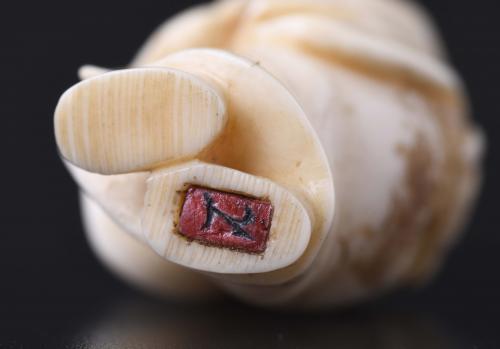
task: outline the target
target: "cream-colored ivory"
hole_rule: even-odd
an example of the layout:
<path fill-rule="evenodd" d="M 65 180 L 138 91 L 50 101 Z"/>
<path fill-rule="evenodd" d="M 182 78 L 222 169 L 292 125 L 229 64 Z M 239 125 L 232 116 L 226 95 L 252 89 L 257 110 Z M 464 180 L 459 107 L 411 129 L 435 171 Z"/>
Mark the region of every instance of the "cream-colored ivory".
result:
<path fill-rule="evenodd" d="M 119 228 L 99 206 L 85 195 L 81 195 L 81 201 L 83 221 L 90 242 L 94 250 L 104 263 L 113 271 L 131 283 L 145 286 L 152 292 L 161 296 L 168 295 L 182 299 L 197 300 L 215 296 L 219 293 L 209 280 L 198 273 L 192 272 L 167 261 L 157 255 L 152 251 Z"/>
<path fill-rule="evenodd" d="M 82 81 L 64 93 L 57 106 L 55 113 L 55 130 L 57 143 L 62 156 L 77 166 L 92 172 L 107 174 L 114 174 L 147 169 L 157 166 L 161 163 L 192 156 L 204 149 L 206 145 L 219 135 L 226 122 L 225 104 L 221 96 L 210 86 L 190 75 L 178 70 L 142 68 L 107 73 Z"/>
<path fill-rule="evenodd" d="M 61 152 L 72 164 L 67 165 L 83 192 L 93 200 L 82 201 L 88 235 L 102 259 L 127 280 L 146 289 L 162 292 L 166 276 L 171 282 L 162 293 L 169 297 L 190 295 L 205 297 L 204 292 L 189 288 L 185 281 L 200 282 L 201 290 L 211 291 L 204 280 L 250 303 L 271 306 L 317 307 L 350 303 L 372 297 L 396 286 L 422 283 L 434 273 L 464 225 L 478 188 L 483 141 L 481 133 L 469 122 L 467 104 L 460 79 L 445 60 L 440 41 L 423 10 L 404 0 L 243 0 L 217 2 L 192 9 L 167 22 L 149 39 L 131 64 L 132 69 L 110 72 L 105 69 L 86 66 L 79 71 L 83 81 L 62 97 L 56 112 L 56 135 Z M 261 256 L 190 242 L 179 237 L 173 226 L 179 211 L 178 193 L 186 183 L 197 183 L 212 188 L 269 197 L 277 210 L 267 250 Z M 152 127 L 137 127 L 150 114 Z M 186 92 L 181 86 L 195 86 Z"/>
<path fill-rule="evenodd" d="M 297 197 L 308 211 L 312 224 L 312 231 L 309 245 L 301 259 L 287 268 L 274 273 L 255 275 L 249 277 L 256 283 L 272 284 L 285 281 L 300 274 L 310 265 L 327 233 L 333 219 L 334 211 L 334 196 L 333 183 L 327 159 L 317 136 L 300 106 L 289 92 L 280 83 L 257 64 L 222 51 L 199 49 L 185 51 L 169 56 L 161 61 L 152 63 L 153 66 L 170 66 L 188 71 L 209 81 L 218 82 L 228 101 L 229 129 L 221 139 L 199 156 L 200 160 L 228 167 L 269 179 L 289 190 Z"/>
<path fill-rule="evenodd" d="M 248 0 L 224 0 L 215 3 L 196 6 L 173 18 L 155 31 L 145 45 L 140 49 L 133 62 L 132 66 L 138 66 L 161 59 L 171 53 L 195 47 L 224 47 L 239 25 L 239 19 L 245 10 Z"/>
<path fill-rule="evenodd" d="M 117 175 L 102 175 L 86 171 L 77 167 L 66 161 L 65 165 L 75 181 L 85 195 L 98 203 L 102 210 L 108 214 L 112 220 L 128 233 L 137 239 L 143 241 L 143 237 L 141 225 L 141 217 L 143 208 L 144 196 L 146 192 L 146 182 L 149 176 L 149 172 L 139 172 Z"/>
<path fill-rule="evenodd" d="M 78 76 L 81 80 L 85 80 L 105 73 L 111 71 L 108 69 L 92 65 L 83 65 L 85 66 L 81 66 L 78 70 Z"/>

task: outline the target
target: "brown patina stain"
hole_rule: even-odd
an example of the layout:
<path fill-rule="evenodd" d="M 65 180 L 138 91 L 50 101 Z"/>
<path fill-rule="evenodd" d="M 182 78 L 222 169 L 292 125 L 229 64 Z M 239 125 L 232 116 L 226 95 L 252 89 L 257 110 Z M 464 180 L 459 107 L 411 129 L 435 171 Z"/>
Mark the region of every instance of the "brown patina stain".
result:
<path fill-rule="evenodd" d="M 376 253 L 369 256 L 364 260 L 350 261 L 349 266 L 366 287 L 379 287 L 384 285 L 384 277 L 391 264 L 398 263 L 402 255 L 413 252 L 416 244 L 416 254 L 410 266 L 404 273 L 406 280 L 411 283 L 417 283 L 425 280 L 429 273 L 434 268 L 436 260 L 442 255 L 445 236 L 459 204 L 458 189 L 467 174 L 468 169 L 460 153 L 466 135 L 464 125 L 460 125 L 461 120 L 443 107 L 435 106 L 440 127 L 444 158 L 439 164 L 433 157 L 432 150 L 423 134 L 419 134 L 413 146 L 409 147 L 399 146 L 396 150 L 406 161 L 404 185 L 405 195 L 396 194 L 393 199 L 392 210 L 379 229 L 375 230 L 367 227 L 358 233 L 368 236 L 384 236 L 382 244 L 378 248 Z"/>
<path fill-rule="evenodd" d="M 436 180 L 432 176 L 431 172 L 432 160 L 432 154 L 423 136 L 419 134 L 413 147 L 399 146 L 396 151 L 407 159 L 407 165 L 404 183 L 405 194 L 397 193 L 393 199 L 392 209 L 378 231 L 367 227 L 358 232 L 368 237 L 383 236 L 383 240 L 376 253 L 368 255 L 366 260 L 353 261 L 352 268 L 364 284 L 373 286 L 381 282 L 385 272 L 391 263 L 395 262 L 404 247 L 418 242 L 419 236 L 422 226 L 417 223 L 420 218 L 429 209 L 428 205 L 437 186 Z"/>
<path fill-rule="evenodd" d="M 440 125 L 445 153 L 445 158 L 439 175 L 437 187 L 431 201 L 431 206 L 433 214 L 424 230 L 420 241 L 418 253 L 410 270 L 408 276 L 410 282 L 418 282 L 426 278 L 428 273 L 434 266 L 436 259 L 441 257 L 444 248 L 447 230 L 457 228 L 451 226 L 456 215 L 464 215 L 466 207 L 464 203 L 459 201 L 459 190 L 462 184 L 473 176 L 474 169 L 464 160 L 462 153 L 463 146 L 469 136 L 469 131 L 463 117 L 462 105 L 458 105 L 449 100 L 442 100 L 441 104 L 435 103 L 436 114 L 441 116 L 438 120 Z"/>

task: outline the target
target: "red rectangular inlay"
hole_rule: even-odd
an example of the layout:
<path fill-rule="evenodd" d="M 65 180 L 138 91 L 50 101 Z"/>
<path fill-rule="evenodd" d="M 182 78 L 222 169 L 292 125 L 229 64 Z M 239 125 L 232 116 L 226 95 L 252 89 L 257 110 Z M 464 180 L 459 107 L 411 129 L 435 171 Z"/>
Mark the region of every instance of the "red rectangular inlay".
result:
<path fill-rule="evenodd" d="M 265 251 L 273 214 L 273 207 L 269 201 L 251 198 L 236 194 L 195 186 L 190 186 L 187 190 L 180 216 L 179 225 L 180 233 L 190 239 L 209 245 L 236 249 L 251 253 L 260 253 Z"/>

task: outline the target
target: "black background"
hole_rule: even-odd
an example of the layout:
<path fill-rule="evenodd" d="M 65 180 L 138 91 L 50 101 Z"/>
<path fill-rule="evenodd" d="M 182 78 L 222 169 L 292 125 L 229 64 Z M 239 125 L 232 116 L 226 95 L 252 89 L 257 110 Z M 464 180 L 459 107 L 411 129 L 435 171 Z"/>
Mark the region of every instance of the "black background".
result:
<path fill-rule="evenodd" d="M 145 297 L 116 279 L 99 264 L 88 247 L 81 227 L 75 186 L 58 159 L 53 137 L 52 114 L 58 98 L 63 91 L 77 81 L 76 70 L 83 63 L 93 63 L 109 67 L 124 67 L 150 32 L 167 17 L 195 2 L 162 0 L 154 2 L 98 1 L 2 2 L 0 6 L 0 159 L 1 163 L 0 258 L 0 348 L 128 348 L 142 348 L 148 345 L 156 348 L 247 347 L 424 348 L 500 348 L 500 235 L 497 231 L 499 185 L 497 181 L 500 108 L 500 27 L 497 0 L 421 0 L 433 15 L 446 41 L 453 65 L 463 74 L 471 96 L 474 116 L 489 136 L 483 191 L 476 213 L 461 244 L 452 254 L 438 278 L 423 290 L 401 291 L 383 299 L 354 309 L 312 315 L 275 313 L 254 309 L 224 299 L 213 304 L 171 304 Z"/>

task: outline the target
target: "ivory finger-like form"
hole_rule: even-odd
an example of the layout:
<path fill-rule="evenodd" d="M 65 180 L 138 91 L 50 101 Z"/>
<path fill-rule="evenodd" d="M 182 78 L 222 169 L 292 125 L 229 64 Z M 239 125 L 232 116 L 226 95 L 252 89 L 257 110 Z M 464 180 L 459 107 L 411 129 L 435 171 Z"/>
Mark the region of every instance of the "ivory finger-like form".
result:
<path fill-rule="evenodd" d="M 127 69 L 114 71 L 87 65 L 79 69 L 82 80 L 63 94 L 55 111 L 55 134 L 60 153 L 84 195 L 82 208 L 89 239 L 104 263 L 133 284 L 169 297 L 211 297 L 218 288 L 252 304 L 308 308 L 346 304 L 372 297 L 400 285 L 419 285 L 433 275 L 464 225 L 478 189 L 483 136 L 469 121 L 466 97 L 460 79 L 446 62 L 440 41 L 425 13 L 407 0 L 241 0 L 215 2 L 186 11 L 157 29 Z"/>

